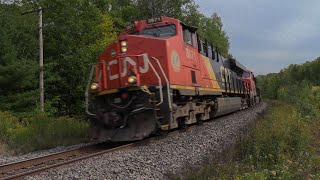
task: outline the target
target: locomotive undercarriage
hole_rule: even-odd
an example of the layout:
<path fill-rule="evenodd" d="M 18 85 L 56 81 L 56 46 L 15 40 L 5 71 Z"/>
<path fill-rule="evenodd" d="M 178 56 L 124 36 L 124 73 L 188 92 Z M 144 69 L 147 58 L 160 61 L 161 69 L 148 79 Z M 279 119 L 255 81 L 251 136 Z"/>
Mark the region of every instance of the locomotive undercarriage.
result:
<path fill-rule="evenodd" d="M 163 91 L 164 95 L 164 99 L 162 103 L 158 104 L 159 96 L 159 92 L 154 86 L 151 91 L 149 89 L 145 91 L 138 90 L 136 91 L 129 91 L 123 90 L 117 93 L 96 97 L 96 108 L 95 115 L 90 116 L 91 123 L 90 132 L 90 137 L 96 141 L 132 141 L 144 139 L 150 135 L 164 132 L 178 128 L 183 128 L 191 124 L 200 123 L 218 116 L 244 109 L 248 107 L 247 100 L 243 97 L 204 96 L 183 96 L 172 92 L 172 110 L 168 107 L 167 92 Z"/>
<path fill-rule="evenodd" d="M 139 140 L 144 138 L 148 136 L 154 132 L 157 126 L 157 117 L 155 112 L 155 108 L 151 99 L 153 99 L 152 94 L 147 93 L 142 91 L 124 91 L 115 94 L 111 94 L 103 96 L 100 96 L 96 98 L 97 109 L 95 115 L 90 116 L 91 124 L 90 131 L 90 135 L 93 140 L 100 141 L 128 141 Z"/>
<path fill-rule="evenodd" d="M 226 114 L 240 110 L 248 108 L 247 101 L 245 97 L 240 97 L 234 96 L 236 97 L 212 96 L 186 96 L 176 95 L 176 99 L 174 100 L 172 120 L 171 129 L 181 127 L 185 127 L 190 124 L 201 123 L 204 121 Z"/>

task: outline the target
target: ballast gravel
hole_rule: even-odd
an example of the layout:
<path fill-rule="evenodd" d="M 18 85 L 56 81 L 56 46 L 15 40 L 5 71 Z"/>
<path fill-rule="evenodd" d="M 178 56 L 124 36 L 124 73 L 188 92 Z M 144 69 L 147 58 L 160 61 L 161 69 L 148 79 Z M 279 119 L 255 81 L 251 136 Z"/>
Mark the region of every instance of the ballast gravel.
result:
<path fill-rule="evenodd" d="M 106 154 L 54 169 L 48 171 L 28 178 L 26 179 L 104 179 L 140 179 L 169 179 L 168 174 L 174 174 L 185 171 L 185 167 L 191 167 L 203 162 L 208 155 L 213 154 L 217 154 L 220 152 L 225 151 L 232 147 L 236 144 L 242 131 L 261 113 L 266 109 L 267 104 L 261 103 L 252 108 L 226 116 L 221 117 L 198 126 L 194 126 L 185 131 L 166 136 L 167 137 L 152 141 L 148 144 Z"/>

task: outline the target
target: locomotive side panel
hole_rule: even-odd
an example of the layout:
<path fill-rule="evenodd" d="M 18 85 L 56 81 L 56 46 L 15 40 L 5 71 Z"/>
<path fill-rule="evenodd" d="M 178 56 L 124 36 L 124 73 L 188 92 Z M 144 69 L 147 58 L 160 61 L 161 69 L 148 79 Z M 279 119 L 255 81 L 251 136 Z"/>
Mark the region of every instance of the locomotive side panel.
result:
<path fill-rule="evenodd" d="M 190 44 L 185 43 L 183 39 L 183 31 L 181 26 L 177 26 L 177 37 L 170 39 L 168 39 L 167 47 L 168 55 L 167 53 L 168 64 L 170 71 L 169 70 L 170 78 L 170 83 L 173 88 L 178 89 L 186 90 L 185 92 L 189 91 L 190 95 L 195 93 L 194 88 L 189 87 L 196 86 L 202 86 L 201 82 L 200 63 L 198 57 L 197 59 L 198 50 Z M 192 43 L 195 44 L 197 43 Z"/>
<path fill-rule="evenodd" d="M 224 92 L 224 84 L 221 77 L 220 69 L 223 68 L 222 64 L 214 60 L 203 55 L 199 55 L 202 60 L 202 69 L 203 69 L 202 73 L 202 77 L 204 84 L 200 89 L 200 94 L 204 95 L 207 94 L 220 94 L 216 92 Z"/>

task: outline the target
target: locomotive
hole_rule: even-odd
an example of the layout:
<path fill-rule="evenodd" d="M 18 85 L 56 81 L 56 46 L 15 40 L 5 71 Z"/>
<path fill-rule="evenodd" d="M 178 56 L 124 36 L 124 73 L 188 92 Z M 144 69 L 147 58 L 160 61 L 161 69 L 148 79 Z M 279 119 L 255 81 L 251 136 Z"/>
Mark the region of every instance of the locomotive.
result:
<path fill-rule="evenodd" d="M 118 36 L 116 41 L 112 44 L 100 55 L 96 64 L 92 67 L 86 90 L 86 111 L 90 120 L 90 137 L 97 141 L 134 141 L 143 139 L 153 134 L 163 133 L 178 128 L 183 128 L 191 124 L 200 123 L 218 116 L 245 109 L 260 102 L 260 96 L 255 86 L 254 74 L 235 59 L 228 59 L 222 56 L 214 45 L 197 33 L 197 28 L 185 24 L 177 19 L 164 16 L 138 21 L 127 27 L 125 31 Z"/>

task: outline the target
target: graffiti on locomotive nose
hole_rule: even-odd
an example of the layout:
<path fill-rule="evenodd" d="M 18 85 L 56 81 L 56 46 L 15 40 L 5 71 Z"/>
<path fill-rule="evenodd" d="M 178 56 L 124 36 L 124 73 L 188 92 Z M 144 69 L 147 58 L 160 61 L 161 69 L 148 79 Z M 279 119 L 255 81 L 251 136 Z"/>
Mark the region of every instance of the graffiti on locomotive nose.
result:
<path fill-rule="evenodd" d="M 133 59 L 129 57 L 125 57 L 122 61 L 122 68 L 121 77 L 123 77 L 127 76 L 128 72 L 128 64 L 131 64 L 131 66 L 137 66 L 137 62 L 133 60 Z M 114 61 L 110 61 L 108 64 L 109 80 L 114 80 L 119 78 L 119 73 L 115 74 L 112 74 L 111 71 L 112 66 L 116 66 L 117 69 L 118 67 L 118 60 L 112 60 Z M 149 70 L 149 66 L 148 61 L 146 56 L 143 56 L 143 65 L 141 66 L 139 66 L 139 72 L 142 74 L 147 73 Z"/>

